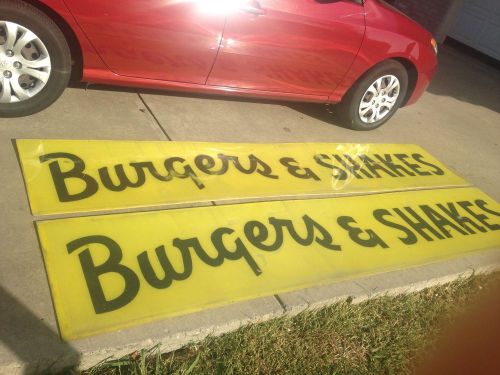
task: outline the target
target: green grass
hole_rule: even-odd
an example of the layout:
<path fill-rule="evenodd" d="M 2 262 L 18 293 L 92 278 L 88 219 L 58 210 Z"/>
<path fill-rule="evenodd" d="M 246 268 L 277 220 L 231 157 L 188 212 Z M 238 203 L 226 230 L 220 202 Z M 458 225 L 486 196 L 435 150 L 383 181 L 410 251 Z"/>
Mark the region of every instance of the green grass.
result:
<path fill-rule="evenodd" d="M 418 293 L 393 297 L 383 297 L 352 305 L 347 301 L 315 311 L 304 312 L 294 317 L 285 317 L 258 324 L 245 326 L 234 332 L 217 337 L 209 337 L 201 342 L 191 344 L 174 352 L 160 355 L 157 348 L 134 353 L 124 358 L 103 363 L 83 373 L 87 375 L 142 374 L 357 374 L 409 374 L 419 361 L 423 351 L 431 347 L 446 323 L 450 323 L 476 297 L 479 290 L 488 288 L 495 282 L 500 282 L 500 274 L 482 275 L 459 280 L 446 285 L 430 288 Z"/>

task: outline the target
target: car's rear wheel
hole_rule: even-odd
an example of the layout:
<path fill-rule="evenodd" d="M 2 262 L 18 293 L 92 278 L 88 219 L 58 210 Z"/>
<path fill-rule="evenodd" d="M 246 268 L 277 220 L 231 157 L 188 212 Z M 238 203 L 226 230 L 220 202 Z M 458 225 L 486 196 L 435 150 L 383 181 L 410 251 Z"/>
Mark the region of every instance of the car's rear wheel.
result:
<path fill-rule="evenodd" d="M 408 74 L 406 69 L 400 62 L 393 60 L 388 60 L 376 66 L 362 77 L 349 91 L 337 107 L 336 111 L 344 125 L 355 130 L 371 130 L 381 126 L 391 118 L 402 104 L 408 88 Z"/>
<path fill-rule="evenodd" d="M 17 0 L 0 0 L 0 117 L 16 117 L 29 115 L 42 110 L 50 105 L 62 94 L 68 83 L 71 73 L 71 57 L 69 48 L 63 34 L 54 22 L 46 15 L 35 7 Z"/>

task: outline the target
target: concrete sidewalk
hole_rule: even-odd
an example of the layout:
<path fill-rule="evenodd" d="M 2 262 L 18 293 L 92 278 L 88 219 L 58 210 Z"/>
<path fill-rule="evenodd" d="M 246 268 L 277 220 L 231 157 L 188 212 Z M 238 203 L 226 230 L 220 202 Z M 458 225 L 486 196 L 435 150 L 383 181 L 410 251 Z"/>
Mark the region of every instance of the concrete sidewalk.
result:
<path fill-rule="evenodd" d="M 218 333 L 233 329 L 245 322 L 262 320 L 289 312 L 296 312 L 308 306 L 318 306 L 344 296 L 353 296 L 361 299 L 382 291 L 418 288 L 475 269 L 490 269 L 499 257 L 494 253 L 477 255 L 437 265 L 426 266 L 417 270 L 370 278 L 329 287 L 318 288 L 245 302 L 65 344 L 60 342 L 44 266 L 27 199 L 21 173 L 12 143 L 15 138 L 106 139 L 251 142 L 306 142 L 415 143 L 425 148 L 450 168 L 498 201 L 500 197 L 500 177 L 498 173 L 500 154 L 500 71 L 459 51 L 444 46 L 441 53 L 440 71 L 431 87 L 419 103 L 402 110 L 387 124 L 378 130 L 363 133 L 347 130 L 337 125 L 321 105 L 279 103 L 186 96 L 165 93 L 98 87 L 68 89 L 60 100 L 48 110 L 28 118 L 0 119 L 0 160 L 2 193 L 0 200 L 3 223 L 0 227 L 0 302 L 0 373 L 20 372 L 24 363 L 35 363 L 29 369 L 35 371 L 37 362 L 47 364 L 58 358 L 57 365 L 72 364 L 84 353 L 83 362 L 84 367 L 111 355 L 119 355 L 162 341 L 167 349 L 174 349 L 192 339 L 200 338 L 209 333 Z"/>

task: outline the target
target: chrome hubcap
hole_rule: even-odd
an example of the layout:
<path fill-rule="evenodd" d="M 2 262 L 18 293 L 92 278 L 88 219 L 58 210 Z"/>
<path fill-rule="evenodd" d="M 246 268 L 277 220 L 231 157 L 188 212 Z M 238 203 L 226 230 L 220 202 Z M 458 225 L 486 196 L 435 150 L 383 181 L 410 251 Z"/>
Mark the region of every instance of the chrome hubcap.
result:
<path fill-rule="evenodd" d="M 386 75 L 378 79 L 371 85 L 369 87 L 363 96 L 359 108 L 359 118 L 365 123 L 370 124 L 381 120 L 389 114 L 395 105 L 400 94 L 400 83 L 398 78 L 393 75 Z"/>
<path fill-rule="evenodd" d="M 24 101 L 36 95 L 44 88 L 48 81 L 51 70 L 51 60 L 47 49 L 38 36 L 28 29 L 15 23 L 0 20 L 0 103 L 11 103 Z"/>

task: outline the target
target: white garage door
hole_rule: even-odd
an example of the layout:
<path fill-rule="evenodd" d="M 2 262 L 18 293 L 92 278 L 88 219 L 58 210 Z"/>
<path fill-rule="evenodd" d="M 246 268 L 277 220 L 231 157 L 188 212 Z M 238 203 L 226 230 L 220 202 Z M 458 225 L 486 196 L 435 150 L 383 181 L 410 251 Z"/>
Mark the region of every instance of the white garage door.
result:
<path fill-rule="evenodd" d="M 457 22 L 449 35 L 455 39 L 480 51 L 496 59 L 500 60 L 500 0 L 464 0 L 463 6 Z"/>

